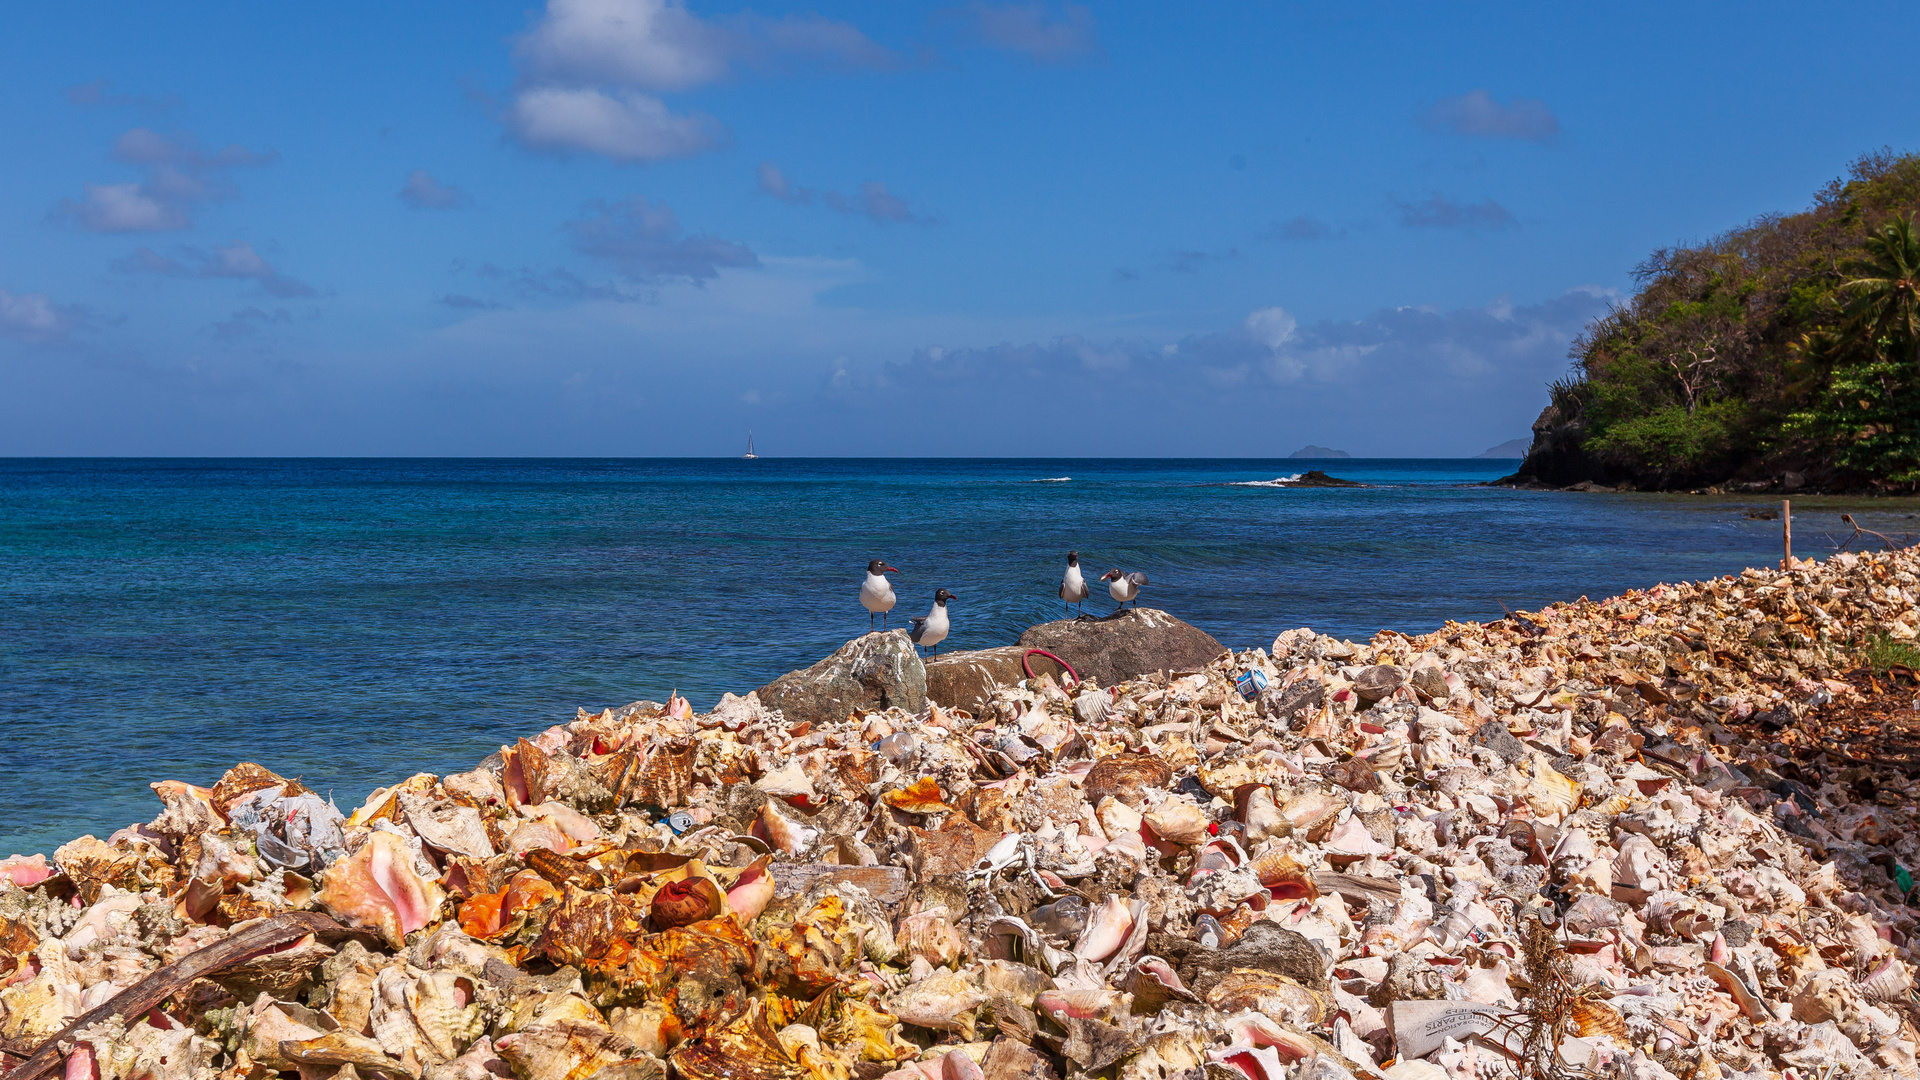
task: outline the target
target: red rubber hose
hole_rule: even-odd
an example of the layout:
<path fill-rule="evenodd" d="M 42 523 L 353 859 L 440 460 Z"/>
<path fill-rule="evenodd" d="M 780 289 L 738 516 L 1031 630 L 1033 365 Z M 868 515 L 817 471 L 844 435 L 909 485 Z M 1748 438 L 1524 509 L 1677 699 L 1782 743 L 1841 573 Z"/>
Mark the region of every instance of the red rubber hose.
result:
<path fill-rule="evenodd" d="M 1036 648 L 1029 648 L 1023 653 L 1022 662 L 1023 670 L 1028 678 L 1036 677 L 1031 667 L 1029 658 L 1036 654 L 1046 656 L 1062 666 L 1068 675 L 1072 677 L 1074 686 L 1082 681 L 1071 665 L 1061 658 L 1047 650 Z"/>

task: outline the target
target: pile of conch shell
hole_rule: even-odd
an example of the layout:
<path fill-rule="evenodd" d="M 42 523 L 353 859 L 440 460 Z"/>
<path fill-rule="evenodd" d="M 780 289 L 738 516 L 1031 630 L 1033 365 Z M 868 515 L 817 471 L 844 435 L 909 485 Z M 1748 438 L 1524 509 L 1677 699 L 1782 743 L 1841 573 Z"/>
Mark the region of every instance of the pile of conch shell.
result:
<path fill-rule="evenodd" d="M 1910 867 L 1920 863 L 1909 781 L 1895 777 L 1864 799 L 1846 775 L 1783 778 L 1780 735 L 1743 736 L 1756 722 L 1775 733 L 1854 690 L 1840 679 L 1868 640 L 1913 640 L 1920 559 L 1898 552 L 1837 557 L 1408 636 L 1387 631 L 1362 645 L 1296 630 L 1195 672 L 1162 673 L 1106 688 L 1036 679 L 996 690 L 982 711 L 866 712 L 823 727 L 789 723 L 750 695 L 696 716 L 682 698 L 589 714 L 516 743 L 465 774 L 415 776 L 377 792 L 351 814 L 260 765 L 238 765 L 209 788 L 167 780 L 154 821 L 0 865 L 0 1051 L 23 1055 L 157 968 L 282 911 L 319 910 L 358 933 L 301 940 L 199 979 L 143 1014 L 91 1023 L 60 1038 L 66 1080 L 362 1080 L 741 1080 L 1056 1078 L 1489 1080 L 1502 1076 L 1917 1078 Z M 1257 669 L 1266 685 L 1248 698 L 1236 682 Z"/>

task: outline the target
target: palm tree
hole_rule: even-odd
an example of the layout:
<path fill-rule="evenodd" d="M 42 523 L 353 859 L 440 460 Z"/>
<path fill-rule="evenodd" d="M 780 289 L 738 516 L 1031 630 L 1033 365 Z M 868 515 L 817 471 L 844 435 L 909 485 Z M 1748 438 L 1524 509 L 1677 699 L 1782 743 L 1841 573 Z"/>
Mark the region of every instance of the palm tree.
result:
<path fill-rule="evenodd" d="M 1920 363 L 1920 238 L 1916 237 L 1911 217 L 1888 222 L 1864 242 L 1866 257 L 1849 263 L 1842 270 L 1855 276 L 1840 287 L 1856 295 L 1845 309 L 1848 336 L 1876 353 L 1884 341 L 1893 358 Z"/>

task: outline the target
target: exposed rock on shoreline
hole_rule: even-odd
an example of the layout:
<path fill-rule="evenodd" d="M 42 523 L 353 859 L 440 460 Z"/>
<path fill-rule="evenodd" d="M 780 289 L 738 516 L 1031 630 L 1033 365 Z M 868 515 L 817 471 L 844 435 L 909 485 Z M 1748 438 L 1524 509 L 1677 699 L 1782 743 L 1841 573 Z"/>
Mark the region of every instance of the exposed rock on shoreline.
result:
<path fill-rule="evenodd" d="M 897 708 L 910 713 L 924 709 L 927 697 L 927 677 L 922 663 L 905 629 L 869 633 L 853 640 L 811 668 L 790 672 L 757 690 L 759 701 L 801 722 L 826 721 L 844 717 L 849 711 Z"/>
<path fill-rule="evenodd" d="M 944 706 L 977 710 L 988 704 L 994 691 L 1023 681 L 1029 668 L 1037 675 L 1050 675 L 1066 686 L 1072 682 L 1055 658 L 1066 661 L 1078 675 L 1108 686 L 1153 672 L 1197 671 L 1227 650 L 1207 633 L 1159 609 L 1129 608 L 1101 617 L 1086 616 L 1037 625 L 1024 633 L 1016 646 L 941 654 L 926 660 L 929 699 Z"/>
<path fill-rule="evenodd" d="M 1292 487 L 1365 487 L 1362 483 L 1331 476 L 1320 470 L 1309 470 L 1286 482 L 1283 486 Z"/>

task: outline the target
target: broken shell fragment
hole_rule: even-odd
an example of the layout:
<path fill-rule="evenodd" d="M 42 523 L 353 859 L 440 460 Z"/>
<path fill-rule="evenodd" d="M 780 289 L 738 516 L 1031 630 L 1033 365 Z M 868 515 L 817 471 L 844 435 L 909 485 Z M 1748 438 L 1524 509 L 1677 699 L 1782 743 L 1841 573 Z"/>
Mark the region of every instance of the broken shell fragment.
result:
<path fill-rule="evenodd" d="M 1098 907 L 1090 913 L 1086 926 L 1073 948 L 1074 954 L 1085 960 L 1100 961 L 1112 956 L 1127 939 L 1134 927 L 1134 918 L 1128 903 L 1117 895 L 1109 894 Z"/>

